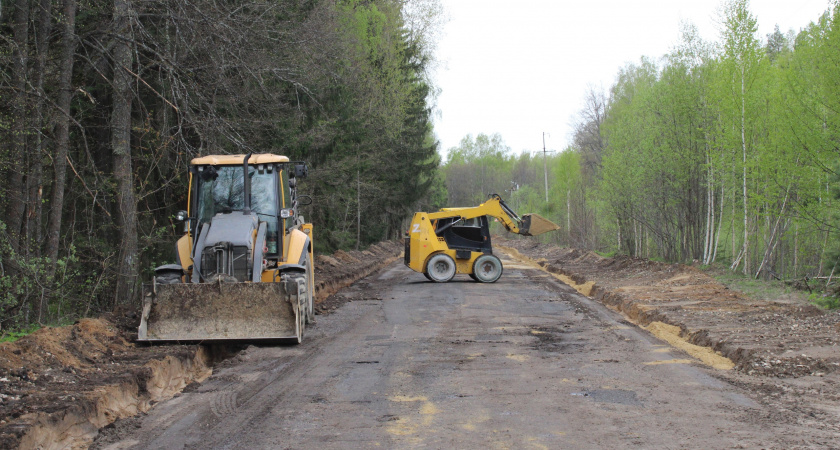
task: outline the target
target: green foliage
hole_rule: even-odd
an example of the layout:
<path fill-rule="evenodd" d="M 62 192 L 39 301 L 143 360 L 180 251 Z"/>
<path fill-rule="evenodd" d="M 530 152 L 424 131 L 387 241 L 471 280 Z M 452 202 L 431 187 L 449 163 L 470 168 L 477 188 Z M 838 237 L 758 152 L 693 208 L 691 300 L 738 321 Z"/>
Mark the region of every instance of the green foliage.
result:
<path fill-rule="evenodd" d="M 357 248 L 385 238 L 402 236 L 403 222 L 422 205 L 432 202 L 435 195 L 439 197 L 437 143 L 433 137 L 430 118 L 430 98 L 433 90 L 426 80 L 428 58 L 420 35 L 410 35 L 403 26 L 400 7 L 388 1 L 376 2 L 349 1 L 338 3 L 337 11 L 349 49 L 341 71 L 347 75 L 343 85 L 333 87 L 324 100 L 336 110 L 330 125 L 336 129 L 328 145 L 314 154 L 312 177 L 306 182 L 314 191 L 316 204 L 311 207 L 313 223 L 325 229 L 317 245 L 317 250 L 326 252 L 339 248 Z"/>
<path fill-rule="evenodd" d="M 316 252 L 363 247 L 373 242 L 402 235 L 403 223 L 423 205 L 444 206 L 446 193 L 430 117 L 435 91 L 428 72 L 433 61 L 435 0 L 410 5 L 389 0 L 292 0 L 219 2 L 188 0 L 176 2 L 131 2 L 132 31 L 127 43 L 131 48 L 131 168 L 136 198 L 140 281 L 148 280 L 153 266 L 174 261 L 174 243 L 182 234 L 182 227 L 170 218 L 187 204 L 189 160 L 210 154 L 278 153 L 310 163 L 310 176 L 300 184 L 301 193 L 312 196 L 313 204 L 302 209 L 304 216 L 316 226 Z M 0 131 L 25 123 L 26 139 L 20 146 L 7 140 L 0 147 L 0 171 L 6 177 L 23 173 L 18 186 L 0 185 L 0 208 L 18 201 L 26 219 L 12 227 L 0 249 L 0 326 L 5 330 L 36 322 L 51 323 L 67 318 L 100 313 L 125 300 L 114 295 L 117 280 L 125 279 L 119 268 L 121 240 L 123 209 L 133 206 L 120 204 L 115 166 L 109 125 L 115 101 L 112 81 L 115 41 L 113 11 L 107 4 L 78 2 L 73 41 L 78 43 L 70 83 L 74 91 L 68 117 L 56 111 L 64 37 L 59 26 L 65 18 L 58 4 L 53 4 L 53 30 L 44 55 L 31 34 L 21 45 L 29 52 L 24 109 L 32 115 L 17 121 L 16 96 L 0 96 Z M 56 160 L 68 160 L 58 248 L 45 248 Z M 16 65 L 12 44 L 0 51 L 0 64 L 7 75 L 0 83 L 3 93 L 20 92 L 23 88 L 11 85 Z M 67 157 L 58 157 L 53 127 L 64 119 L 71 123 Z M 6 42 L 17 44 L 10 26 L 2 29 Z M 49 65 L 38 71 L 35 63 L 42 55 Z M 43 89 L 34 83 L 37 74 L 45 75 Z M 44 258 L 54 250 L 59 254 L 57 262 Z M 38 4 L 30 2 L 34 18 Z"/>
<path fill-rule="evenodd" d="M 448 206 L 472 206 L 477 205 L 487 199 L 490 194 L 497 193 L 505 198 L 505 191 L 511 188 L 510 168 L 513 160 L 510 154 L 510 149 L 503 141 L 499 134 L 489 135 L 481 133 L 475 137 L 468 135 L 463 138 L 457 147 L 450 148 L 448 152 L 448 159 L 443 168 L 443 174 L 448 194 Z"/>
<path fill-rule="evenodd" d="M 705 273 L 711 276 L 730 289 L 737 291 L 751 298 L 760 300 L 789 298 L 798 301 L 804 301 L 807 294 L 797 290 L 782 281 L 758 279 L 728 270 L 726 266 L 719 264 L 714 264 L 701 268 Z"/>
<path fill-rule="evenodd" d="M 10 246 L 5 224 L 0 221 L 0 236 L 5 236 L 0 242 L 0 255 L 4 255 L 0 280 L 0 331 L 6 332 L 23 329 L 32 324 L 58 324 L 75 318 L 78 314 L 78 300 L 91 290 L 91 280 L 83 275 L 81 266 L 74 246 L 70 247 L 68 255 L 52 262 L 44 257 L 23 256 L 14 251 Z"/>
<path fill-rule="evenodd" d="M 499 134 L 480 134 L 475 137 L 469 135 L 463 138 L 458 147 L 450 148 L 448 159 L 442 170 L 446 180 L 446 190 L 448 194 L 448 206 L 474 206 L 484 202 L 489 194 L 498 193 L 518 215 L 536 213 L 560 225 L 563 230 L 543 235 L 540 240 L 570 245 L 578 245 L 585 240 L 585 227 L 593 225 L 585 221 L 593 216 L 586 205 L 586 191 L 581 174 L 582 156 L 570 148 L 558 154 L 532 156 L 526 153 L 514 157 Z M 501 234 L 505 229 L 500 225 L 493 225 L 492 232 Z M 548 180 L 548 202 L 545 187 L 546 176 Z"/>
<path fill-rule="evenodd" d="M 684 25 L 680 42 L 663 59 L 644 58 L 621 69 L 607 95 L 589 92 L 570 149 L 542 160 L 542 155 L 510 155 L 499 135 L 466 136 L 451 152 L 444 167 L 450 206 L 478 204 L 492 189 L 504 196 L 517 212 L 539 213 L 561 225 L 563 230 L 539 238 L 611 254 L 622 253 L 665 261 L 696 262 L 709 267 L 721 262 L 748 275 L 745 279 L 795 279 L 805 276 L 828 275 L 840 258 L 840 236 L 837 225 L 840 214 L 840 178 L 836 144 L 840 139 L 840 74 L 840 9 L 836 5 L 813 24 L 796 35 L 775 30 L 763 44 L 757 36 L 757 22 L 745 0 L 727 1 L 722 10 L 722 35 L 717 43 L 702 41 L 693 25 Z M 741 281 L 745 290 L 760 290 Z M 544 176 L 548 172 L 548 202 Z"/>
<path fill-rule="evenodd" d="M 840 297 L 826 293 L 821 294 L 815 293 L 809 294 L 809 301 L 813 304 L 821 308 L 831 310 L 840 309 Z"/>
<path fill-rule="evenodd" d="M 13 342 L 34 332 L 41 328 L 41 326 L 36 324 L 23 327 L 14 331 L 5 332 L 2 334 L 0 334 L 0 343 L 7 342 Z"/>
<path fill-rule="evenodd" d="M 605 145 L 594 171 L 582 166 L 583 186 L 591 186 L 585 201 L 596 211 L 598 228 L 595 247 L 670 261 L 697 261 L 707 265 L 721 259 L 753 277 L 795 277 L 828 273 L 840 254 L 836 230 L 837 198 L 829 194 L 829 183 L 835 183 L 836 145 L 839 129 L 840 96 L 837 92 L 838 77 L 834 63 L 840 64 L 840 37 L 836 7 L 794 38 L 776 29 L 764 46 L 756 36 L 757 23 L 745 0 L 732 0 L 723 5 L 721 41 L 716 44 L 702 41 L 693 26 L 685 26 L 681 42 L 657 65 L 647 58 L 621 69 L 612 88 L 602 123 L 590 114 L 578 128 L 576 136 L 588 136 L 597 129 Z M 576 137 L 575 152 L 592 161 L 591 150 Z"/>

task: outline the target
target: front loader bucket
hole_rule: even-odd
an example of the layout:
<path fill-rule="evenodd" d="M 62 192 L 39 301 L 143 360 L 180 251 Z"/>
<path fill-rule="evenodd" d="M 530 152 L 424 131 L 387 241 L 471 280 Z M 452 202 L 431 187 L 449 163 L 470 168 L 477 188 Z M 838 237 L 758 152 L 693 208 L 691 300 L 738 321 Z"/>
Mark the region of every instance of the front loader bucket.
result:
<path fill-rule="evenodd" d="M 522 220 L 519 228 L 520 230 L 519 234 L 527 236 L 536 236 L 551 231 L 560 229 L 559 226 L 537 214 L 526 214 L 521 217 Z"/>
<path fill-rule="evenodd" d="M 211 283 L 199 284 L 183 283 L 148 286 L 144 298 L 144 305 L 138 335 L 138 341 L 153 342 L 191 342 L 245 340 L 277 340 L 298 339 L 302 334 L 297 294 L 287 295 L 284 282 L 274 283 Z"/>

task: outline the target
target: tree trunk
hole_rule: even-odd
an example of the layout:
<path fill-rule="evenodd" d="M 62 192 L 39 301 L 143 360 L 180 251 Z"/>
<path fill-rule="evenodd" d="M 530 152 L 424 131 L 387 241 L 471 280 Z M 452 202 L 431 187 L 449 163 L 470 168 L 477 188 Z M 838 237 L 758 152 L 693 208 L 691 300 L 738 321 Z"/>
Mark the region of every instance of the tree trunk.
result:
<path fill-rule="evenodd" d="M 713 174 L 707 149 L 706 156 L 706 162 L 709 166 L 707 178 L 706 201 L 706 224 L 704 236 L 703 255 L 703 264 L 709 264 L 711 257 L 711 245 L 714 232 L 714 203 L 713 180 Z"/>
<path fill-rule="evenodd" d="M 724 214 L 725 193 L 723 183 L 721 181 L 720 211 L 719 215 L 717 228 L 713 251 L 711 261 L 712 263 L 716 261 L 716 257 L 717 253 L 722 225 Z"/>
<path fill-rule="evenodd" d="M 131 79 L 128 71 L 132 65 L 130 7 L 128 0 L 114 0 L 114 23 L 117 40 L 113 50 L 113 102 L 111 118 L 111 145 L 114 158 L 114 176 L 117 182 L 118 219 L 120 228 L 121 245 L 118 277 L 116 285 L 115 304 L 131 303 L 135 297 L 135 289 L 138 278 L 138 249 L 136 199 L 134 194 L 130 135 L 132 94 L 131 89 Z"/>
<path fill-rule="evenodd" d="M 59 72 L 57 105 L 60 110 L 56 125 L 55 139 L 56 143 L 55 152 L 53 156 L 54 176 L 50 206 L 50 213 L 47 232 L 46 256 L 50 261 L 54 261 L 58 258 L 60 233 L 62 225 L 62 215 L 66 182 L 67 160 L 69 152 L 69 131 L 71 120 L 70 104 L 72 97 L 72 75 L 74 64 L 74 56 L 77 43 L 75 33 L 76 0 L 63 0 L 62 43 Z M 50 264 L 48 270 L 51 279 L 55 272 L 55 265 Z"/>
<path fill-rule="evenodd" d="M 794 227 L 794 253 L 793 270 L 794 274 L 793 276 L 795 279 L 798 275 L 798 250 L 799 252 L 798 243 L 798 221 Z"/>
<path fill-rule="evenodd" d="M 789 185 L 786 191 L 782 206 L 775 224 L 769 237 L 765 251 L 760 264 L 755 274 L 754 278 L 758 279 L 765 265 L 768 261 L 780 238 L 778 237 L 779 225 L 785 212 L 788 197 L 791 186 Z"/>
<path fill-rule="evenodd" d="M 748 205 L 747 182 L 747 154 L 745 134 L 745 77 L 744 68 L 742 65 L 741 72 L 741 142 L 742 146 L 743 174 L 743 199 L 744 221 L 744 237 L 742 253 L 744 258 L 743 274 L 749 275 L 749 261 L 748 248 L 749 242 L 748 219 Z"/>
<path fill-rule="evenodd" d="M 40 256 L 42 239 L 43 185 L 43 168 L 44 144 L 42 136 L 46 133 L 35 133 L 35 150 L 28 155 L 29 160 L 27 182 L 27 211 L 25 219 L 25 236 L 27 240 L 25 245 L 27 252 L 34 252 L 36 256 Z M 40 130 L 47 130 L 50 125 L 44 114 L 45 104 L 44 82 L 48 49 L 49 37 L 52 25 L 51 6 L 51 0 L 41 0 L 38 15 L 38 24 L 36 32 L 36 45 L 35 88 L 38 96 L 35 106 L 34 116 Z M 41 295 L 33 296 L 33 311 L 37 321 L 42 324 L 46 298 L 43 285 Z"/>
<path fill-rule="evenodd" d="M 566 243 L 566 244 L 570 246 L 572 245 L 572 198 L 571 200 L 572 193 L 572 189 L 566 189 L 566 234 L 570 237 Z"/>
<path fill-rule="evenodd" d="M 16 0 L 12 22 L 14 48 L 12 54 L 13 61 L 11 74 L 13 90 L 12 118 L 8 167 L 6 197 L 6 213 L 5 217 L 8 227 L 11 248 L 16 253 L 20 251 L 21 230 L 25 209 L 24 162 L 26 158 L 26 124 L 28 115 L 26 109 L 26 93 L 28 58 L 27 48 L 29 29 L 29 2 L 25 0 Z M 10 265 L 9 269 L 14 270 L 14 266 Z"/>

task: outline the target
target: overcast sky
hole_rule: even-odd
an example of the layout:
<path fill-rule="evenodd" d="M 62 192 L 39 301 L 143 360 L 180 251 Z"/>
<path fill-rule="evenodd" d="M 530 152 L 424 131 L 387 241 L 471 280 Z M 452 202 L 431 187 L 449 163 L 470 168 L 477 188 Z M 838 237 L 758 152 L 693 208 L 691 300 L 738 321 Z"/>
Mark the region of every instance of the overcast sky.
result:
<path fill-rule="evenodd" d="M 621 67 L 629 62 L 638 62 L 641 56 L 661 57 L 679 42 L 680 21 L 695 23 L 705 40 L 719 41 L 718 12 L 720 0 L 578 0 L 574 1 L 542 0 L 441 0 L 449 20 L 445 25 L 437 53 L 441 63 L 436 75 L 437 85 L 442 91 L 439 97 L 435 129 L 444 155 L 467 134 L 499 133 L 515 153 L 542 150 L 542 132 L 550 133 L 546 140 L 548 149 L 563 150 L 570 142 L 574 117 L 583 105 L 583 97 L 589 85 L 608 90 Z M 751 0 L 750 9 L 758 21 L 759 35 L 763 40 L 777 23 L 783 32 L 792 29 L 797 30 L 816 20 L 828 7 L 828 0 Z"/>

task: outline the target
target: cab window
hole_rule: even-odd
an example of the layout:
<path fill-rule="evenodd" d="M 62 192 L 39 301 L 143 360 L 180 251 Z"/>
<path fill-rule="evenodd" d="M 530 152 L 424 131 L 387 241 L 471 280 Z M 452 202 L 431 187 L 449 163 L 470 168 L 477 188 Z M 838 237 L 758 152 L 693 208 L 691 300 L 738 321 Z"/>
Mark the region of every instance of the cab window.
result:
<path fill-rule="evenodd" d="M 230 213 L 234 211 L 242 211 L 244 207 L 244 179 L 242 166 L 205 166 L 198 172 L 197 207 L 197 216 L 199 225 L 210 221 L 215 214 L 222 213 Z M 278 219 L 277 176 L 275 170 L 268 170 L 268 166 L 262 166 L 262 170 L 254 166 L 249 166 L 248 170 L 251 181 L 251 210 L 257 214 L 260 220 L 267 223 L 267 229 L 266 244 L 269 255 L 276 255 L 278 238 Z"/>

